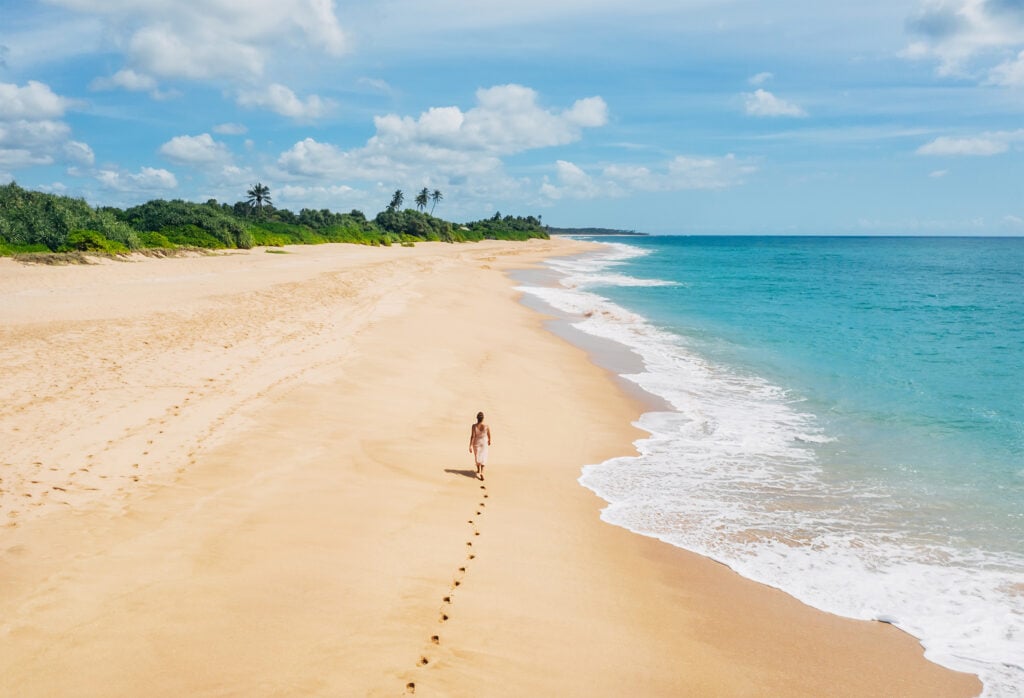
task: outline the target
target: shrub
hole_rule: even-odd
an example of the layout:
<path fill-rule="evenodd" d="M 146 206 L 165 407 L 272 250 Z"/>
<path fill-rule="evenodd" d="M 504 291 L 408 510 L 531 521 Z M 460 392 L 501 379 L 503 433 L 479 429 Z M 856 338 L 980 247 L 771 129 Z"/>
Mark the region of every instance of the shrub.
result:
<path fill-rule="evenodd" d="M 68 234 L 66 241 L 58 251 L 63 252 L 102 252 L 110 254 L 123 254 L 130 251 L 123 243 L 106 238 L 99 231 L 91 230 L 74 230 Z"/>
<path fill-rule="evenodd" d="M 139 242 L 141 248 L 156 248 L 171 249 L 176 247 L 166 236 L 158 232 L 149 231 L 145 231 L 138 234 Z"/>
<path fill-rule="evenodd" d="M 165 228 L 160 231 L 172 244 L 211 249 L 223 249 L 229 247 L 223 240 L 194 225 L 185 225 Z"/>

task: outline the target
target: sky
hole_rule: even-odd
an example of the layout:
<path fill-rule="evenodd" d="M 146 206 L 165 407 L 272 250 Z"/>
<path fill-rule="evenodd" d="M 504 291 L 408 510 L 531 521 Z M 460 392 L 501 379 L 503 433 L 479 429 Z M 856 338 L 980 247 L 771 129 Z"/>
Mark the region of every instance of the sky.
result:
<path fill-rule="evenodd" d="M 372 217 L 401 189 L 408 203 L 423 186 L 444 193 L 435 214 L 456 222 L 501 214 L 538 215 L 550 226 L 620 228 L 654 233 L 741 234 L 1024 235 L 1024 0 L 865 0 L 849 3 L 802 0 L 350 0 L 0 0 L 0 181 L 124 208 L 156 198 L 235 203 L 258 181 L 270 187 L 274 205 L 291 209 L 362 210 Z"/>

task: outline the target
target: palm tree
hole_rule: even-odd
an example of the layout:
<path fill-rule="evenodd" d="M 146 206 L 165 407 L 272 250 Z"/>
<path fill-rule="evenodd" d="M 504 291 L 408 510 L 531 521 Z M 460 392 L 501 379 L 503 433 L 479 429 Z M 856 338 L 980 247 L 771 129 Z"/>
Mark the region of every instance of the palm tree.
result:
<path fill-rule="evenodd" d="M 258 182 L 247 191 L 248 198 L 247 202 L 251 207 L 256 208 L 262 214 L 264 204 L 271 204 L 271 197 L 269 187 Z"/>
<path fill-rule="evenodd" d="M 416 206 L 420 211 L 424 210 L 428 202 L 429 198 L 429 193 L 428 188 L 424 187 L 415 198 L 415 202 Z"/>
<path fill-rule="evenodd" d="M 439 189 L 435 189 L 430 195 L 432 201 L 431 212 L 432 216 L 434 209 L 439 201 L 440 201 L 444 198 L 442 193 Z"/>
<path fill-rule="evenodd" d="M 394 192 L 391 202 L 388 207 L 389 210 L 396 211 L 400 208 L 404 200 L 404 193 L 399 189 Z"/>

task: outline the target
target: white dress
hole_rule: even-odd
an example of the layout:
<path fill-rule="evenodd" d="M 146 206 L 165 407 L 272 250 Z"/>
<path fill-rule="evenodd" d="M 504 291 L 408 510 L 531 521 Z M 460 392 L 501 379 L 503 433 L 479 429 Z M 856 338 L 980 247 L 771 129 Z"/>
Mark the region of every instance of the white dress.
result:
<path fill-rule="evenodd" d="M 486 427 L 479 429 L 477 425 L 473 425 L 473 450 L 476 464 L 486 465 L 488 453 L 487 432 Z"/>

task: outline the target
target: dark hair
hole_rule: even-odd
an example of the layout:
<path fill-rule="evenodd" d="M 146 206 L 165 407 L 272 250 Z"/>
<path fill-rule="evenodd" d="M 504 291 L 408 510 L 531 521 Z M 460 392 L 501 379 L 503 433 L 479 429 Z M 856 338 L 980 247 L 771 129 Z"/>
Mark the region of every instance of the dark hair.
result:
<path fill-rule="evenodd" d="M 483 421 L 484 417 L 484 413 L 482 412 L 478 412 L 477 417 L 477 423 L 481 423 Z"/>

